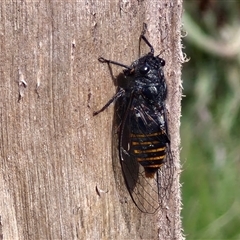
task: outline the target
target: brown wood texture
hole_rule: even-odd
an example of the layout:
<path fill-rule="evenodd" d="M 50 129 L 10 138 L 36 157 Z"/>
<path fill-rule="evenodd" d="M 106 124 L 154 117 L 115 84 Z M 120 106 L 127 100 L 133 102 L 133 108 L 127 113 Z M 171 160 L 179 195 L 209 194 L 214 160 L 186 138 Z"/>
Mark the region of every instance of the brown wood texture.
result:
<path fill-rule="evenodd" d="M 180 137 L 179 136 L 181 102 L 181 65 L 183 61 L 181 46 L 181 24 L 182 0 L 142 1 L 131 0 L 110 1 L 13 1 L 1 0 L 1 14 L 0 39 L 1 48 L 0 97 L 1 129 L 0 152 L 0 209 L 1 229 L 0 236 L 4 239 L 183 239 L 181 232 L 179 175 L 180 171 L 179 156 Z M 98 62 L 97 58 L 101 56 L 129 64 L 138 57 L 138 40 L 144 21 L 148 24 L 147 36 L 158 54 L 163 50 L 161 57 L 166 60 L 165 74 L 169 90 L 167 105 L 172 146 L 175 168 L 174 182 L 168 207 L 153 215 L 140 213 L 131 200 L 122 182 L 116 182 L 116 175 L 121 176 L 120 165 L 113 170 L 113 163 L 112 140 L 117 134 L 112 134 L 113 106 L 94 118 L 93 111 L 99 109 L 111 98 L 115 91 L 107 66 Z M 113 74 L 118 74 L 122 69 L 113 65 Z"/>

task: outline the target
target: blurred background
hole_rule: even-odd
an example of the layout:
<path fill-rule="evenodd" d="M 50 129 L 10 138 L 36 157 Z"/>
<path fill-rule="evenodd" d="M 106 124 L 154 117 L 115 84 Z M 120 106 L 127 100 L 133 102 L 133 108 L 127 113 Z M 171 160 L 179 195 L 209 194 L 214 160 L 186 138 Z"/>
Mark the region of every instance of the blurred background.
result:
<path fill-rule="evenodd" d="M 240 239 L 240 0 L 184 0 L 183 24 L 186 35 L 183 39 L 184 50 L 189 61 L 183 65 L 183 77 L 184 97 L 182 103 L 181 135 L 182 143 L 181 159 L 183 166 L 183 172 L 181 180 L 183 184 L 183 202 L 184 206 L 182 214 L 186 239 Z"/>

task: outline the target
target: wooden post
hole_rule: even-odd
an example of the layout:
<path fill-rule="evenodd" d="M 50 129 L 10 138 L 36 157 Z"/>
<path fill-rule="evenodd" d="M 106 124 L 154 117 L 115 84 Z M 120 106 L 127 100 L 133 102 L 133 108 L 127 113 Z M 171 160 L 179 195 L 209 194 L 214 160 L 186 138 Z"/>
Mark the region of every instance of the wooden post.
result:
<path fill-rule="evenodd" d="M 183 60 L 181 49 L 181 24 L 182 0 L 142 1 L 112 1 L 23 1 L 3 1 L 1 5 L 1 61 L 0 84 L 1 96 L 0 107 L 1 115 L 0 168 L 0 223 L 3 239 L 183 239 L 181 232 L 179 176 L 180 171 L 179 156 L 180 139 L 179 135 L 181 88 L 181 64 Z M 161 211 L 154 215 L 142 214 L 133 204 L 126 190 L 120 193 L 118 188 L 121 183 L 116 182 L 116 175 L 121 175 L 121 168 L 113 170 L 112 139 L 113 106 L 99 116 L 93 117 L 93 111 L 99 109 L 115 93 L 115 88 L 106 65 L 99 64 L 97 58 L 101 56 L 129 64 L 138 57 L 138 40 L 144 21 L 148 24 L 147 36 L 158 54 L 163 51 L 161 55 L 166 61 L 165 74 L 169 90 L 169 95 L 167 105 L 172 146 L 175 168 L 174 182 L 169 208 Z M 122 70 L 113 65 L 113 74 L 117 74 Z"/>

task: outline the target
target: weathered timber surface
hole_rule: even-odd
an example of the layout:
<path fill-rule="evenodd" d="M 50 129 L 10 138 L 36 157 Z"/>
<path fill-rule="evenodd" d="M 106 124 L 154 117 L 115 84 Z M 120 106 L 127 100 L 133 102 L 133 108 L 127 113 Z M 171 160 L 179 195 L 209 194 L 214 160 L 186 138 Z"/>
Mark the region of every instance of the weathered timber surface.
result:
<path fill-rule="evenodd" d="M 181 26 L 182 0 L 144 1 L 25 1 L 2 1 L 0 6 L 1 12 L 0 42 L 1 46 L 0 81 L 0 123 L 1 129 L 0 152 L 0 238 L 5 239 L 182 239 L 180 215 L 179 154 L 180 139 L 179 135 L 181 100 L 181 64 L 183 60 L 181 48 Z M 114 94 L 115 88 L 107 66 L 99 63 L 97 58 L 101 56 L 129 64 L 138 57 L 138 40 L 144 21 L 149 25 L 146 35 L 155 48 L 156 54 L 162 52 L 161 56 L 166 60 L 165 74 L 169 90 L 167 105 L 169 124 L 175 168 L 174 182 L 168 207 L 153 215 L 141 214 L 133 204 L 126 190 L 118 192 L 124 181 L 116 182 L 116 175 L 121 176 L 121 169 L 116 167 L 117 154 L 112 142 L 116 134 L 112 134 L 113 106 L 96 117 L 92 117 L 93 111 L 103 106 Z M 122 69 L 113 65 L 113 72 L 116 76 Z M 143 51 L 149 51 L 146 46 Z"/>

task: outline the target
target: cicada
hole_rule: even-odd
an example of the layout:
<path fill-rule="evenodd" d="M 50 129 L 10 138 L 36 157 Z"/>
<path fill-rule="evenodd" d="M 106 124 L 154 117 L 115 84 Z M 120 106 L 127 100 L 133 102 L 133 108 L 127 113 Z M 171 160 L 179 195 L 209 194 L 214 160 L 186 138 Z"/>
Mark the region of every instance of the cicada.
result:
<path fill-rule="evenodd" d="M 136 60 L 129 66 L 118 62 L 106 59 L 101 56 L 98 60 L 102 63 L 113 64 L 124 68 L 123 73 L 125 86 L 118 87 L 116 94 L 98 111 L 94 112 L 94 116 L 103 111 L 115 101 L 118 106 L 117 115 L 120 116 L 120 120 L 118 138 L 119 157 L 126 186 L 133 201 L 140 211 L 147 213 L 155 213 L 169 196 L 173 177 L 173 159 L 170 147 L 170 139 L 168 129 L 166 111 L 167 87 L 163 69 L 166 61 L 158 55 L 154 57 L 154 49 L 145 36 L 145 28 L 140 35 L 139 42 L 144 41 L 150 49 L 150 52 Z"/>

